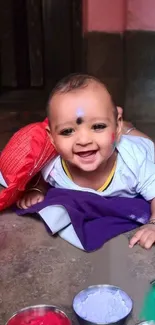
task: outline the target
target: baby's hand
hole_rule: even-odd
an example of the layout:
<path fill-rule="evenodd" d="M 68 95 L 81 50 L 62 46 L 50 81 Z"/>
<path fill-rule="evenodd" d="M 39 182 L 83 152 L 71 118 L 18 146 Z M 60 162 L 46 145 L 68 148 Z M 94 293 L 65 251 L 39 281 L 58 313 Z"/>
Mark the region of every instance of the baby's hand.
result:
<path fill-rule="evenodd" d="M 44 194 L 39 192 L 35 190 L 31 190 L 33 191 L 30 191 L 26 193 L 25 194 L 21 199 L 17 201 L 17 206 L 21 209 L 26 209 L 37 203 L 42 202 L 44 199 Z"/>
<path fill-rule="evenodd" d="M 139 243 L 142 247 L 148 249 L 152 247 L 152 246 L 155 242 L 155 225 L 153 224 L 147 224 L 143 226 L 142 226 L 135 234 L 131 239 L 129 245 L 130 249 L 131 248 L 136 244 Z"/>

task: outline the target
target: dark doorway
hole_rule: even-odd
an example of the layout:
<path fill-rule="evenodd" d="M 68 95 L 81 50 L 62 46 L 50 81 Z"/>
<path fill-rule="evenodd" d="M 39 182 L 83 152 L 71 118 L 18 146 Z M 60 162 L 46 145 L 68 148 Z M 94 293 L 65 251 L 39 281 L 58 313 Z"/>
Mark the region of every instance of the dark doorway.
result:
<path fill-rule="evenodd" d="M 28 109 L 33 107 L 29 104 L 36 102 L 41 108 L 44 104 L 47 98 L 49 92 L 58 80 L 62 77 L 70 73 L 81 71 L 82 67 L 82 0 L 13 0 L 1 1 L 0 8 L 0 101 L 0 110 L 6 107 L 20 109 Z"/>

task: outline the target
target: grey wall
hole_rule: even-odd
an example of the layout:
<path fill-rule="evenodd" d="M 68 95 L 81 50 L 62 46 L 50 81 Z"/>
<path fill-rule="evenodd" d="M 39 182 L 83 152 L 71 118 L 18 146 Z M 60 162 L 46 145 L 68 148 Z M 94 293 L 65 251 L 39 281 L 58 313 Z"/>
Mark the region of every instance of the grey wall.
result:
<path fill-rule="evenodd" d="M 130 31 L 123 34 L 114 34 L 98 32 L 90 32 L 85 35 L 86 61 L 86 66 L 87 72 L 95 74 L 98 77 L 102 79 L 109 88 L 117 104 L 118 105 L 122 105 L 124 109 L 125 118 L 131 120 L 135 123 L 141 124 L 142 123 L 155 123 L 155 32 Z"/>

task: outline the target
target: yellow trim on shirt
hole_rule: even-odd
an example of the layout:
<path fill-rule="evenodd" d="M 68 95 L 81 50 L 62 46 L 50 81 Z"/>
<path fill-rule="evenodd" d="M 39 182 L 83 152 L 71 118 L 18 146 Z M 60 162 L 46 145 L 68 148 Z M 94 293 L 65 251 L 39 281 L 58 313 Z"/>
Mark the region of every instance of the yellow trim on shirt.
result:
<path fill-rule="evenodd" d="M 96 191 L 100 192 L 103 192 L 109 185 L 115 173 L 116 167 L 116 161 L 107 179 L 103 185 Z M 72 180 L 72 177 L 69 171 L 65 161 L 62 158 L 62 165 L 65 172 L 68 177 L 68 178 Z"/>
<path fill-rule="evenodd" d="M 72 180 L 72 177 L 69 171 L 65 161 L 62 159 L 61 162 L 62 160 L 62 165 L 65 172 L 68 177 L 68 178 Z"/>
<path fill-rule="evenodd" d="M 110 184 L 115 173 L 116 167 L 116 161 L 107 179 L 103 185 L 96 191 L 101 192 L 103 192 L 109 185 Z"/>

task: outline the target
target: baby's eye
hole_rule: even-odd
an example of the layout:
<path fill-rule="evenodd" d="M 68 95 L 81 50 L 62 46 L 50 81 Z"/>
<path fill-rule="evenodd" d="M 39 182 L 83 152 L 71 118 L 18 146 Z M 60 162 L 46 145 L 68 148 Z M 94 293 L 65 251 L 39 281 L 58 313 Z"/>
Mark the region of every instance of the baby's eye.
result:
<path fill-rule="evenodd" d="M 95 124 L 92 126 L 93 130 L 98 131 L 105 129 L 107 126 L 103 123 L 99 123 Z"/>
<path fill-rule="evenodd" d="M 65 129 L 61 131 L 60 130 L 60 135 L 65 136 L 70 136 L 74 131 L 74 129 L 70 128 L 66 129 Z"/>

